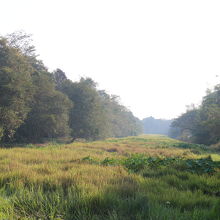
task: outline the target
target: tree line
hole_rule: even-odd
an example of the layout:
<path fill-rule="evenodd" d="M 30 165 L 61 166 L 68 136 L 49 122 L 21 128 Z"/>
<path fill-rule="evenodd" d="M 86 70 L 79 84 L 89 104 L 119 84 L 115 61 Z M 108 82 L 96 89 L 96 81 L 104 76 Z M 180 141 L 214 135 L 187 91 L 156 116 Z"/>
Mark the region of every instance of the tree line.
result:
<path fill-rule="evenodd" d="M 197 107 L 193 105 L 183 114 L 179 117 L 174 120 L 171 126 L 170 135 L 171 137 L 178 138 L 188 141 L 196 143 L 209 145 L 214 144 L 220 141 L 220 85 L 216 85 L 213 90 L 208 90 L 206 96 L 203 97 L 201 105 Z"/>
<path fill-rule="evenodd" d="M 38 142 L 50 138 L 69 137 L 73 140 L 79 138 L 90 140 L 96 140 L 111 137 L 119 137 L 136 135 L 142 132 L 142 128 L 140 120 L 133 115 L 126 107 L 121 104 L 117 96 L 108 94 L 105 90 L 98 90 L 97 85 L 91 78 L 82 78 L 76 82 L 71 81 L 61 69 L 58 69 L 53 72 L 49 72 L 43 62 L 37 58 L 34 47 L 31 42 L 31 38 L 26 34 L 20 32 L 0 37 L 0 142 Z"/>
<path fill-rule="evenodd" d="M 151 116 L 151 117 L 144 118 L 142 121 L 143 127 L 143 132 L 146 134 L 158 134 L 167 135 L 169 134 L 170 126 L 172 122 L 172 120 L 161 119 L 157 119 Z"/>

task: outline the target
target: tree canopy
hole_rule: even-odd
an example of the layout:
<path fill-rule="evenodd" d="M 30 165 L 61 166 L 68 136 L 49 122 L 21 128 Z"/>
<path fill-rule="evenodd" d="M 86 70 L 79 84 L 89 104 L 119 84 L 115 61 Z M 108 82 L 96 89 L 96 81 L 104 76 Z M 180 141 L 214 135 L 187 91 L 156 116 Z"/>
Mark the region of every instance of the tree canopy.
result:
<path fill-rule="evenodd" d="M 43 140 L 47 138 L 70 137 L 73 139 L 80 138 L 95 140 L 110 137 L 119 137 L 139 134 L 141 131 L 140 121 L 125 107 L 119 103 L 116 96 L 107 94 L 105 91 L 98 90 L 97 83 L 90 78 L 81 78 L 79 82 L 74 82 L 68 79 L 64 71 L 57 69 L 53 72 L 49 72 L 43 62 L 37 58 L 34 47 L 30 36 L 21 32 L 17 32 L 0 38 L 0 92 L 1 96 L 0 101 L 0 140 L 3 142 L 17 141 L 28 142 L 35 142 Z"/>
<path fill-rule="evenodd" d="M 206 96 L 204 97 L 202 102 L 200 106 L 191 108 L 187 112 L 183 114 L 179 117 L 174 120 L 172 124 L 173 129 L 177 129 L 180 131 L 176 133 L 176 137 L 189 141 L 202 144 L 212 144 L 216 143 L 220 141 L 220 85 L 216 85 L 213 91 L 208 91 Z"/>

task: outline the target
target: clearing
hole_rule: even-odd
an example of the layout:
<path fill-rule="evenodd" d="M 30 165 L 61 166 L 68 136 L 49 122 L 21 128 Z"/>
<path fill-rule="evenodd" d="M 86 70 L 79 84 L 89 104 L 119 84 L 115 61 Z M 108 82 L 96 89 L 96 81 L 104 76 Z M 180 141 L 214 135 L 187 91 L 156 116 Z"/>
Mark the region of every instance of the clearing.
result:
<path fill-rule="evenodd" d="M 108 139 L 104 141 L 88 142 L 78 142 L 70 144 L 63 144 L 27 145 L 22 147 L 4 148 L 0 149 L 0 219 L 23 219 L 90 220 L 143 220 L 147 219 L 156 220 L 186 220 L 190 219 L 205 220 L 220 219 L 220 156 L 203 145 L 190 144 L 182 142 L 159 135 L 141 135 L 143 136 L 112 139 Z"/>

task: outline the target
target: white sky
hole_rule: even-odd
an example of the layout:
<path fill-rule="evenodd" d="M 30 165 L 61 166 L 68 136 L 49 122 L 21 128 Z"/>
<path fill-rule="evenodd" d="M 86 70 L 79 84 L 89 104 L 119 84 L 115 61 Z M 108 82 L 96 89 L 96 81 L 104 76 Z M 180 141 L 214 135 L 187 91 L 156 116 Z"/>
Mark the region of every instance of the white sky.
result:
<path fill-rule="evenodd" d="M 173 118 L 184 112 L 188 104 L 199 102 L 205 93 L 206 89 L 218 83 L 220 79 L 215 75 L 220 75 L 220 0 L 205 0 L 153 0 L 149 1 L 144 0 L 39 0 L 0 0 L 0 34 L 4 35 L 21 29 L 28 33 L 33 35 L 34 43 L 41 58 L 50 70 L 61 68 L 71 80 L 78 80 L 80 76 L 89 76 L 99 83 L 99 88 L 120 96 L 123 104 L 127 106 L 133 113 L 141 119 L 148 116 L 153 116 L 157 118 Z"/>

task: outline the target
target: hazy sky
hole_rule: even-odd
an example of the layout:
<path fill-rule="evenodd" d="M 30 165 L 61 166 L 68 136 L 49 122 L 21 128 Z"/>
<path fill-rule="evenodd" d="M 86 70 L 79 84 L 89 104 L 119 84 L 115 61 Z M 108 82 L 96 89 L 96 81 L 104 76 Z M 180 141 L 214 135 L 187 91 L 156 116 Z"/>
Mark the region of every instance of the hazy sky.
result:
<path fill-rule="evenodd" d="M 89 76 L 99 83 L 99 88 L 120 96 L 123 104 L 130 108 L 134 114 L 140 118 L 151 116 L 158 118 L 173 118 L 184 112 L 187 105 L 199 102 L 208 87 L 218 83 L 220 79 L 215 75 L 220 75 L 220 0 L 205 0 L 153 0 L 149 1 L 145 0 L 61 0 L 2 0 L 0 16 L 0 35 L 23 29 L 27 33 L 33 34 L 34 44 L 40 57 L 51 71 L 60 67 L 71 80 L 78 80 L 80 76 Z"/>

